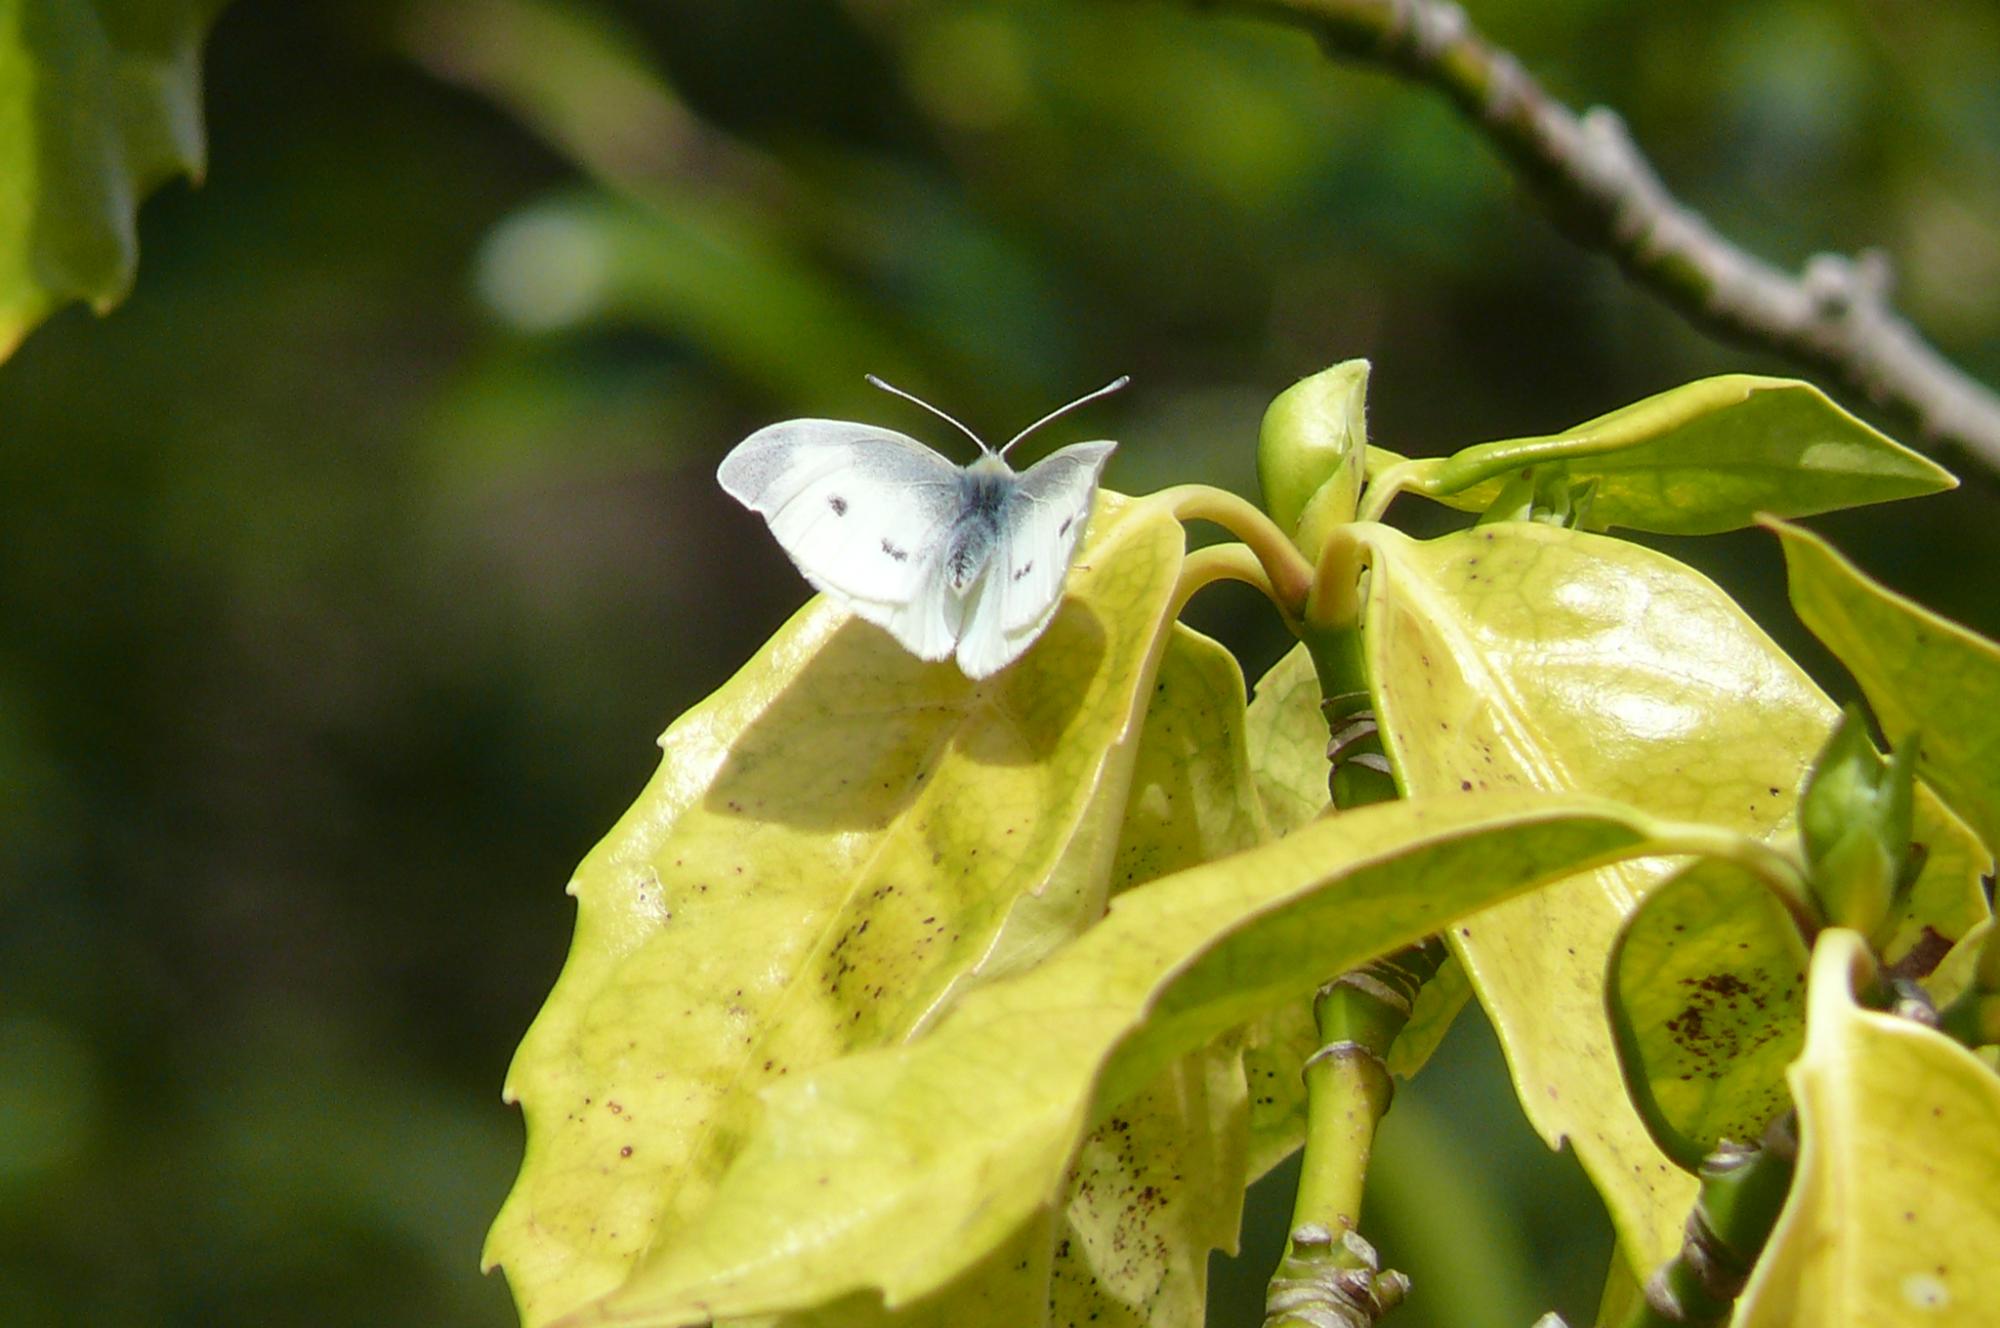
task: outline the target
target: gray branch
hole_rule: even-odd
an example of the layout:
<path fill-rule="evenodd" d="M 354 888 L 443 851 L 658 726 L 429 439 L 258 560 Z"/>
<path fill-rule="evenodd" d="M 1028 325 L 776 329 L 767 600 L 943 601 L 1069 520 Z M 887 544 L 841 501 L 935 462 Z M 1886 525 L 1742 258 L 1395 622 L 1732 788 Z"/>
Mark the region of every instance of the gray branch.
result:
<path fill-rule="evenodd" d="M 1632 278 L 1696 323 L 1743 343 L 1778 352 L 1828 375 L 1861 399 L 1909 419 L 1928 443 L 1968 455 L 1986 470 L 2000 474 L 2000 397 L 1949 362 L 1890 306 L 1890 265 L 1881 253 L 1815 256 L 1797 277 L 1746 253 L 1671 195 L 1613 110 L 1598 107 L 1579 115 L 1549 95 L 1512 56 L 1481 37 L 1458 5 L 1440 0 L 1213 0 L 1309 31 L 1330 54 L 1383 65 L 1445 94 L 1493 142 L 1580 243 L 1608 252 Z"/>

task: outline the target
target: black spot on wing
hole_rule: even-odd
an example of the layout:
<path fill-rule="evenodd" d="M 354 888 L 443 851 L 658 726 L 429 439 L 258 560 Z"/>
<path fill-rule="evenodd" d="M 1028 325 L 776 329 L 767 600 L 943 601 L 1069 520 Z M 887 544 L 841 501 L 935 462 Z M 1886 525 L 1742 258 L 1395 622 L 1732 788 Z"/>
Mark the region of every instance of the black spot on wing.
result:
<path fill-rule="evenodd" d="M 836 516 L 844 516 L 848 508 L 848 503 L 841 495 L 830 495 L 828 501 L 830 507 Z"/>
<path fill-rule="evenodd" d="M 909 556 L 908 550 L 897 548 L 886 538 L 881 541 L 881 550 L 896 562 L 905 562 Z"/>
<path fill-rule="evenodd" d="M 1059 527 L 1058 532 L 1059 537 L 1066 535 L 1076 519 L 1074 515 L 1065 518 Z"/>
<path fill-rule="evenodd" d="M 1034 563 L 1030 560 L 1012 573 L 1012 580 L 1018 582 L 1031 572 L 1033 568 Z"/>

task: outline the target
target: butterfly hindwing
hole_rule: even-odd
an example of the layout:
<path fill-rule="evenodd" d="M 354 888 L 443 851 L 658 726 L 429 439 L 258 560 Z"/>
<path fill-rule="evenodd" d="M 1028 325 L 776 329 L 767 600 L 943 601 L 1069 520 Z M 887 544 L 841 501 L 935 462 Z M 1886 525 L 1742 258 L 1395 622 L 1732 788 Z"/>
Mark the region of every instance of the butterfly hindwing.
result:
<path fill-rule="evenodd" d="M 1066 573 L 1087 524 L 1100 473 L 1115 445 L 1107 441 L 1077 444 L 1054 453 L 1021 475 L 1002 512 L 999 545 L 986 571 L 967 599 L 966 616 L 956 653 L 960 668 L 971 677 L 985 677 L 1012 662 L 1039 636 L 1060 603 Z"/>

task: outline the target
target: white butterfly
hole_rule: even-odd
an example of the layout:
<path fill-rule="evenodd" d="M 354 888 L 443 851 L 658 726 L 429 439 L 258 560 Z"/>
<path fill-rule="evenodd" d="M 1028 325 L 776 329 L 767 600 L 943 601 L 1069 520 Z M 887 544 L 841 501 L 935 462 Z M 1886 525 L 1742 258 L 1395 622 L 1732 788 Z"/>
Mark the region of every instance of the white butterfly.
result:
<path fill-rule="evenodd" d="M 869 382 L 930 410 L 971 436 L 982 456 L 962 468 L 908 436 L 873 425 L 821 419 L 796 419 L 762 428 L 734 448 L 722 462 L 717 477 L 724 490 L 762 517 L 809 583 L 869 622 L 885 627 L 904 647 L 927 661 L 954 656 L 966 676 L 983 679 L 1014 661 L 1039 637 L 1060 603 L 1064 579 L 1088 520 L 1100 474 L 1116 444 L 1103 440 L 1064 447 L 1018 475 L 1004 460 L 1007 450 L 1045 423 L 1126 385 L 1125 376 L 1053 412 L 995 451 L 952 417 L 870 375 Z"/>

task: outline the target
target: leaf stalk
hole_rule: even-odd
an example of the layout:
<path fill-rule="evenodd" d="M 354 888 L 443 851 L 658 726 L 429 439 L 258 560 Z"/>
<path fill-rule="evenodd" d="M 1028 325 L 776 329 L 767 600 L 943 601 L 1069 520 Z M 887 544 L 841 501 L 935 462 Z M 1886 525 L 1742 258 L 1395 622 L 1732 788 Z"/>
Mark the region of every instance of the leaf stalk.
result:
<path fill-rule="evenodd" d="M 1239 540 L 1262 566 L 1268 584 L 1262 586 L 1289 620 L 1298 620 L 1313 585 L 1313 569 L 1274 522 L 1255 505 L 1234 494 L 1210 485 L 1191 484 L 1169 487 L 1154 495 L 1179 521 L 1204 520 L 1223 527 Z"/>
<path fill-rule="evenodd" d="M 1170 616 L 1178 617 L 1190 599 L 1202 589 L 1225 580 L 1234 580 L 1251 586 L 1261 592 L 1284 612 L 1284 603 L 1272 584 L 1265 566 L 1246 545 L 1239 542 L 1208 546 L 1191 552 L 1185 558 L 1173 597 Z"/>

